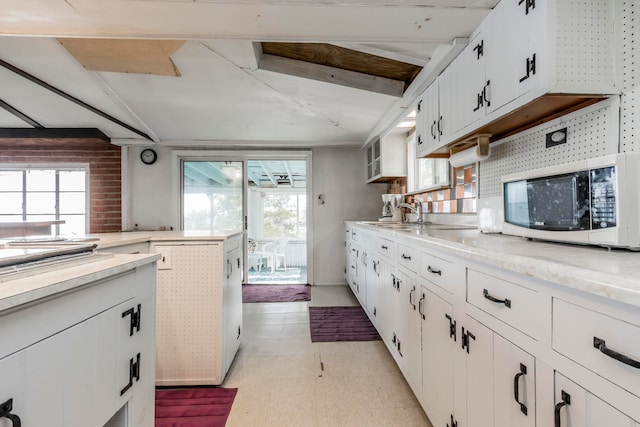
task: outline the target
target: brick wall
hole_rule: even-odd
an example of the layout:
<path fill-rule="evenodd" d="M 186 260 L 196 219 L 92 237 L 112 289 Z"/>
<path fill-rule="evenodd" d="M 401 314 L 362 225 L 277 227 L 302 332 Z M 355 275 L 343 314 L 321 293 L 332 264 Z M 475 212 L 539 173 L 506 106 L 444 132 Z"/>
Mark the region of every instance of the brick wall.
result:
<path fill-rule="evenodd" d="M 99 139 L 57 139 L 53 140 L 43 139 L 0 140 L 0 163 L 28 163 L 35 166 L 39 163 L 58 164 L 66 164 L 79 163 L 89 164 L 89 205 L 90 213 L 88 233 L 121 231 L 122 208 L 121 203 L 121 148 Z"/>

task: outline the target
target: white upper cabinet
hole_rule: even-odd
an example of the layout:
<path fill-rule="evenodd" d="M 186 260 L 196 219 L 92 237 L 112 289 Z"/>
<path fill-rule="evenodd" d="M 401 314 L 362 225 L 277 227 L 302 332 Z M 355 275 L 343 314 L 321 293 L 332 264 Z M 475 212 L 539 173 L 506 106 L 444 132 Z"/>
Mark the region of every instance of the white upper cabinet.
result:
<path fill-rule="evenodd" d="M 502 0 L 491 12 L 471 36 L 469 44 L 425 92 L 421 98 L 422 108 L 427 110 L 421 132 L 418 124 L 419 133 L 425 140 L 418 148 L 417 157 L 447 155 L 451 145 L 463 142 L 474 133 L 489 133 L 494 141 L 517 130 L 521 130 L 598 101 L 606 96 L 621 93 L 616 83 L 616 51 L 614 41 L 616 20 L 615 2 L 607 1 L 589 3 L 589 7 L 579 0 Z"/>
<path fill-rule="evenodd" d="M 407 176 L 407 160 L 406 135 L 398 132 L 394 132 L 374 141 L 366 150 L 366 182 L 386 182 L 393 179 Z"/>

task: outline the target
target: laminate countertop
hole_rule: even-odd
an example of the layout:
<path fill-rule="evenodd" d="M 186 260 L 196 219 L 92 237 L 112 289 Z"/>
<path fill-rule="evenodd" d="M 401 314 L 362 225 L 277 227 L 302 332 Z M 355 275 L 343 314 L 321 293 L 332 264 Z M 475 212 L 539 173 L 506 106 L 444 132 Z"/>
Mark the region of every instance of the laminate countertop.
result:
<path fill-rule="evenodd" d="M 105 250 L 112 247 L 141 243 L 157 241 L 224 241 L 243 232 L 217 231 L 206 232 L 196 231 L 134 231 L 132 232 L 119 232 L 107 233 L 89 234 L 84 237 L 88 239 L 97 239 L 94 243 L 98 245 L 98 250 Z"/>
<path fill-rule="evenodd" d="M 528 276 L 625 303 L 640 307 L 640 253 L 621 249 L 615 249 L 528 240 L 524 238 L 499 234 L 487 234 L 474 229 L 441 225 L 424 225 L 415 229 L 395 229 L 371 222 L 350 221 L 346 224 L 381 233 L 392 240 L 430 248 L 466 259 L 486 264 Z"/>
<path fill-rule="evenodd" d="M 11 272 L 0 277 L 0 314 L 6 310 L 69 292 L 108 277 L 116 275 L 152 263 L 160 258 L 161 254 L 95 254 L 87 258 L 83 258 L 45 265 L 31 270 Z"/>

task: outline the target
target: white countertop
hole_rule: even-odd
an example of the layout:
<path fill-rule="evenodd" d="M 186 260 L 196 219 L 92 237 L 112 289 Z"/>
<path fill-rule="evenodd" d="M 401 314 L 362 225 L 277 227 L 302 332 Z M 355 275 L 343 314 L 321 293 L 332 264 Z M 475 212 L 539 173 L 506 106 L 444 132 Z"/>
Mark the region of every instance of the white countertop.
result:
<path fill-rule="evenodd" d="M 434 249 L 471 260 L 480 262 L 532 277 L 640 307 L 640 252 L 617 249 L 611 250 L 604 248 L 545 242 L 527 240 L 523 238 L 498 234 L 485 234 L 475 229 L 462 229 L 452 230 L 431 228 L 427 225 L 418 231 L 396 231 L 364 222 L 353 221 L 348 224 L 387 234 L 392 240 L 425 244 Z"/>
<path fill-rule="evenodd" d="M 82 262 L 56 265 L 54 269 L 44 267 L 43 271 L 37 271 L 25 276 L 0 282 L 0 312 L 21 305 L 29 303 L 80 287 L 104 278 L 118 274 L 153 262 L 160 258 L 160 254 L 131 254 L 121 255 L 108 254 L 104 255 L 97 255 L 91 259 L 86 259 Z"/>
<path fill-rule="evenodd" d="M 110 247 L 154 241 L 171 241 L 182 240 L 205 241 L 224 241 L 243 232 L 215 231 L 211 232 L 171 231 L 134 231 L 132 232 L 119 232 L 109 233 L 89 234 L 85 236 L 88 238 L 97 238 L 98 240 L 92 243 L 97 243 L 99 251 Z"/>

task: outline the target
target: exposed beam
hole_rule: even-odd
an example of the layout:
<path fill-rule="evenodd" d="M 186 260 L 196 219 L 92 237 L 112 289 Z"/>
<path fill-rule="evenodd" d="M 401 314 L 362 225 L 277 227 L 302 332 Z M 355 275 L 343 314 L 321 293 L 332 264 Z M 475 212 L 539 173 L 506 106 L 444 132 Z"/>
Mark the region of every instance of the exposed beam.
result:
<path fill-rule="evenodd" d="M 248 170 L 248 177 L 256 186 L 260 187 L 261 185 L 259 177 L 257 177 L 255 172 L 251 171 Z"/>
<path fill-rule="evenodd" d="M 420 57 L 400 52 L 393 51 L 377 47 L 362 43 L 341 43 L 332 43 L 333 45 L 357 51 L 398 61 L 422 67 L 428 62 L 428 57 Z"/>
<path fill-rule="evenodd" d="M 202 174 L 209 179 L 223 186 L 228 185 L 228 179 L 222 172 L 209 162 L 187 162 L 186 165 L 192 167 L 196 171 Z M 203 165 L 203 163 L 207 163 L 208 167 Z"/>
<path fill-rule="evenodd" d="M 98 129 L 94 128 L 9 128 L 0 128 L 0 139 L 98 139 L 110 143 L 110 138 Z"/>
<path fill-rule="evenodd" d="M 294 188 L 295 186 L 293 174 L 292 174 L 290 169 L 289 164 L 287 161 L 283 161 L 284 167 L 289 179 L 291 188 Z"/>
<path fill-rule="evenodd" d="M 397 97 L 401 97 L 404 90 L 405 83 L 401 81 L 378 77 L 362 73 L 340 69 L 323 65 L 265 54 L 263 54 L 260 61 L 259 69 L 274 72 L 340 85 Z"/>
<path fill-rule="evenodd" d="M 4 109 L 13 115 L 35 128 L 42 129 L 45 127 L 33 119 L 4 101 L 0 99 L 0 107 Z"/>
<path fill-rule="evenodd" d="M 210 180 L 205 176 L 198 171 L 191 167 L 190 164 L 185 163 L 185 166 L 184 175 L 189 178 L 195 182 L 203 185 L 208 186 L 210 185 Z"/>
<path fill-rule="evenodd" d="M 278 187 L 278 183 L 273 174 L 265 163 L 261 161 L 258 162 L 261 167 L 262 167 L 269 179 L 275 187 Z"/>
<path fill-rule="evenodd" d="M 64 98 L 92 112 L 137 134 L 151 141 L 153 141 L 151 137 L 145 133 L 98 109 L 75 97 L 53 86 L 17 67 L 5 61 L 0 59 L 0 65 L 6 69 Z"/>

